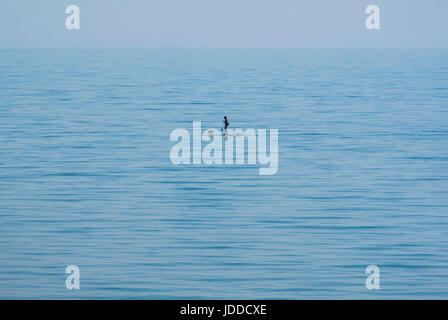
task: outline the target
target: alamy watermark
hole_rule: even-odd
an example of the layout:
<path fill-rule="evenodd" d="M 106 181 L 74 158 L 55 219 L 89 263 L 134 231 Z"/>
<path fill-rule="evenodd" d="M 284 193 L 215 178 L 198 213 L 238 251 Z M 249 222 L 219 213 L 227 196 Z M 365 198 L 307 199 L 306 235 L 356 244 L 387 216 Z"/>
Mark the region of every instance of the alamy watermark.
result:
<path fill-rule="evenodd" d="M 370 265 L 365 269 L 365 273 L 370 275 L 366 278 L 365 284 L 366 288 L 370 290 L 375 289 L 377 290 L 380 289 L 380 270 L 378 266 L 374 265 Z"/>
<path fill-rule="evenodd" d="M 368 15 L 365 21 L 365 27 L 369 30 L 379 30 L 380 28 L 380 10 L 378 6 L 376 5 L 370 5 L 366 7 L 365 12 Z"/>
<path fill-rule="evenodd" d="M 365 21 L 365 27 L 369 30 L 380 30 L 380 8 L 376 5 L 372 4 L 367 6 L 365 10 L 365 14 L 368 15 Z M 70 5 L 66 7 L 65 12 L 67 16 L 65 21 L 65 25 L 68 30 L 80 30 L 80 8 L 76 5 Z"/>
<path fill-rule="evenodd" d="M 76 5 L 69 5 L 68 7 L 67 5 L 65 12 L 68 16 L 67 16 L 65 21 L 65 25 L 68 30 L 79 30 L 80 28 L 80 10 L 78 6 Z"/>
<path fill-rule="evenodd" d="M 261 129 L 256 130 L 251 128 L 245 130 L 239 129 L 230 130 L 226 135 L 217 129 L 209 129 L 202 131 L 201 121 L 193 121 L 193 135 L 192 139 L 189 131 L 183 128 L 179 128 L 172 131 L 170 137 L 170 142 L 179 142 L 172 147 L 170 154 L 171 161 L 174 165 L 189 164 L 199 165 L 203 164 L 208 165 L 242 165 L 246 164 L 253 165 L 258 164 L 262 166 L 268 166 L 259 168 L 259 175 L 275 175 L 278 170 L 278 129 L 269 129 L 269 154 L 267 151 L 267 129 Z M 247 163 L 245 158 L 246 152 L 246 140 L 247 142 Z M 208 142 L 203 149 L 202 142 Z"/>
<path fill-rule="evenodd" d="M 69 275 L 66 279 L 66 288 L 69 290 L 75 289 L 78 290 L 80 289 L 80 271 L 78 266 L 74 265 L 70 265 L 66 267 L 66 274 L 70 274 Z"/>

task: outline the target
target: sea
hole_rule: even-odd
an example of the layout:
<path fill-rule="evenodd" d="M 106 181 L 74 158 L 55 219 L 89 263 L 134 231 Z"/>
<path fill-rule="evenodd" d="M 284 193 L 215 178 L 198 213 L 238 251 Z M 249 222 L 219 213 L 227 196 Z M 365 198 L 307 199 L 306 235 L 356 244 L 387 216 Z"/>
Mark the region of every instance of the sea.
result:
<path fill-rule="evenodd" d="M 79 49 L 44 49 L 0 50 L 0 299 L 448 299 L 448 49 Z M 192 133 L 193 121 L 201 121 L 203 128 L 220 128 L 223 117 L 227 115 L 231 128 L 278 129 L 278 169 L 275 175 L 259 175 L 259 165 L 173 164 L 169 155 L 176 142 L 169 140 L 173 130 L 182 128 Z M 69 289 L 67 267 L 73 265 L 78 268 L 79 289 Z M 371 265 L 378 267 L 375 277 L 379 288 L 369 288 Z"/>

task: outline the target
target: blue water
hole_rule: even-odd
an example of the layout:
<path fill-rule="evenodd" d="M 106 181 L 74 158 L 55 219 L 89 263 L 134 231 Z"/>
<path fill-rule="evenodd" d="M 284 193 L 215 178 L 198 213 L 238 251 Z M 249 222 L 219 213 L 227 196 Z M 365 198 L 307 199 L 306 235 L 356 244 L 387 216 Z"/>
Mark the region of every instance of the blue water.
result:
<path fill-rule="evenodd" d="M 96 298 L 157 298 L 318 299 L 349 299 L 448 298 L 448 50 L 66 50 L 0 51 L 0 298 Z M 170 161 L 170 132 L 178 127 L 192 130 L 192 122 L 201 120 L 204 127 L 220 127 L 223 115 L 227 115 L 233 128 L 274 128 L 279 130 L 279 170 L 275 176 L 259 176 L 257 166 L 174 166 Z M 65 268 L 74 263 L 81 271 L 81 290 L 67 290 Z M 373 263 L 380 268 L 381 290 L 367 290 L 365 268 Z"/>

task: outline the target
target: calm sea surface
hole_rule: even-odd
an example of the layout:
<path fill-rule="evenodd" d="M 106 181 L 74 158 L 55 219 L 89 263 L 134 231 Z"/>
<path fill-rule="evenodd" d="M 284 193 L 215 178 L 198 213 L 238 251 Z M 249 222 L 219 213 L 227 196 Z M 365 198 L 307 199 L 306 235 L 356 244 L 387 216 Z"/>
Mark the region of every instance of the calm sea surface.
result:
<path fill-rule="evenodd" d="M 228 298 L 345 299 L 448 298 L 448 50 L 113 50 L 60 50 L 0 51 L 0 298 L 126 298 Z M 178 127 L 192 130 L 192 122 L 201 120 L 204 128 L 221 126 L 222 116 L 227 115 L 233 128 L 270 128 L 279 130 L 279 170 L 275 176 L 259 176 L 258 165 L 220 166 L 174 166 L 170 160 L 170 132 Z M 81 271 L 81 290 L 67 290 L 65 268 L 74 263 Z M 381 290 L 367 290 L 365 268 L 372 263 L 380 268 Z"/>

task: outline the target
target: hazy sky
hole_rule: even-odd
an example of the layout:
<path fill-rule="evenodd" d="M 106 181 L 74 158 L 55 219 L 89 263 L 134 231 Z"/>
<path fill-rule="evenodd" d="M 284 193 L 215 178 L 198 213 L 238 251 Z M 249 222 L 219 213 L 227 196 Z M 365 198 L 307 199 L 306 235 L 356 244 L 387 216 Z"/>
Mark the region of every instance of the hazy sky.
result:
<path fill-rule="evenodd" d="M 448 47 L 448 0 L 249 0 L 38 0 L 0 0 L 0 48 L 45 47 L 242 47 L 288 48 L 294 47 Z M 370 4 L 378 5 L 381 11 L 381 30 L 368 31 L 364 24 L 366 18 L 365 9 Z M 67 30 L 65 26 L 65 8 L 72 3 L 80 7 L 81 30 Z"/>

